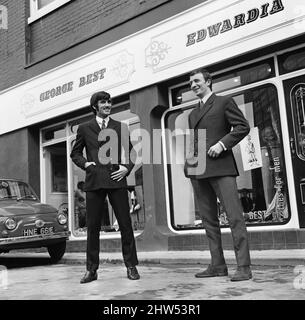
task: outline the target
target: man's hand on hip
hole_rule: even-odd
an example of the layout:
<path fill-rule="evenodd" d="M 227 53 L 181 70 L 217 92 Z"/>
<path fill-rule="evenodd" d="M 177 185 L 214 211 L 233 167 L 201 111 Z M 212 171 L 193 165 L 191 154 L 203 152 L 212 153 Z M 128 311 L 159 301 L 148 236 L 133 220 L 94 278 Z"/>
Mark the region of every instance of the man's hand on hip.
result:
<path fill-rule="evenodd" d="M 116 171 L 115 171 L 111 174 L 111 178 L 114 180 L 119 181 L 123 179 L 127 174 L 128 173 L 128 169 L 125 166 L 119 165 L 119 169 Z"/>
<path fill-rule="evenodd" d="M 85 169 L 91 165 L 97 166 L 96 165 L 96 163 L 94 162 L 86 162 L 85 165 Z"/>

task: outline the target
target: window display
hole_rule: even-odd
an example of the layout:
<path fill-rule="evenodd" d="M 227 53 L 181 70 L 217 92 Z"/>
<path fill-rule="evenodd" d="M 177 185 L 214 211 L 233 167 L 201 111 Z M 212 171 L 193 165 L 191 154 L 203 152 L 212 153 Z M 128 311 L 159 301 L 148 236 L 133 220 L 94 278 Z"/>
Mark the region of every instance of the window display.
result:
<path fill-rule="evenodd" d="M 232 96 L 250 124 L 251 131 L 233 150 L 234 155 L 239 172 L 237 183 L 245 220 L 248 225 L 283 224 L 289 222 L 290 214 L 288 208 L 288 196 L 282 142 L 277 92 L 275 86 L 269 84 L 242 91 Z M 166 135 L 168 163 L 167 168 L 168 173 L 171 216 L 171 223 L 174 229 L 196 228 L 202 227 L 201 218 L 197 209 L 189 179 L 185 178 L 183 171 L 183 164 L 176 161 L 178 154 L 182 159 L 185 151 L 186 135 L 183 140 L 177 135 Z M 181 135 L 186 134 L 188 114 L 195 105 L 168 112 L 165 118 L 165 126 L 172 132 L 179 127 Z M 219 204 L 219 218 L 221 226 L 228 226 L 225 209 Z"/>

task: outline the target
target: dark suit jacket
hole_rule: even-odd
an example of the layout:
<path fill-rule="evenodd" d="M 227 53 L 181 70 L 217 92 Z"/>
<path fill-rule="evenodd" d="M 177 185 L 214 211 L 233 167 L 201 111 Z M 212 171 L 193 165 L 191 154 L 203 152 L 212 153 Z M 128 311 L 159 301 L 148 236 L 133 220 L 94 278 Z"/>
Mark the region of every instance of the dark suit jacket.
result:
<path fill-rule="evenodd" d="M 218 176 L 238 176 L 238 171 L 235 160 L 233 155 L 232 148 L 248 134 L 250 129 L 247 121 L 233 99 L 229 97 L 218 96 L 213 93 L 206 102 L 202 111 L 199 106 L 192 110 L 189 116 L 189 128 L 194 130 L 194 156 L 202 157 L 200 153 L 198 156 L 198 146 L 198 138 L 196 132 L 199 129 L 206 129 L 206 146 L 205 150 L 206 160 L 206 168 L 204 172 L 200 174 L 192 175 L 188 174 L 186 169 L 190 167 L 186 160 L 185 169 L 185 173 L 188 178 L 200 179 Z M 211 146 L 217 143 L 219 141 L 223 142 L 227 150 L 222 152 L 218 158 L 212 158 L 206 154 Z"/>
<path fill-rule="evenodd" d="M 110 118 L 106 129 L 101 132 L 101 130 L 95 118 L 91 119 L 93 120 L 80 125 L 77 132 L 77 137 L 70 156 L 76 165 L 86 171 L 86 176 L 84 190 L 87 191 L 91 191 L 103 188 L 107 189 L 112 188 L 127 188 L 126 176 L 120 181 L 111 180 L 110 174 L 118 169 L 118 164 L 124 165 L 128 170 L 128 175 L 134 166 L 130 156 L 132 148 L 129 137 L 129 133 L 127 125 Z M 102 146 L 106 144 L 110 146 L 109 137 L 103 141 L 100 139 L 104 139 L 103 134 L 109 133 L 108 129 L 112 129 L 116 134 L 117 140 L 111 140 L 115 143 L 117 143 L 117 154 L 109 164 L 102 164 L 99 160 L 99 151 Z M 129 156 L 126 163 L 122 163 L 122 147 Z M 91 165 L 85 169 L 85 162 L 96 162 L 96 166 Z M 86 151 L 86 158 L 84 157 L 83 152 L 84 148 Z M 107 155 L 110 156 L 110 149 Z"/>

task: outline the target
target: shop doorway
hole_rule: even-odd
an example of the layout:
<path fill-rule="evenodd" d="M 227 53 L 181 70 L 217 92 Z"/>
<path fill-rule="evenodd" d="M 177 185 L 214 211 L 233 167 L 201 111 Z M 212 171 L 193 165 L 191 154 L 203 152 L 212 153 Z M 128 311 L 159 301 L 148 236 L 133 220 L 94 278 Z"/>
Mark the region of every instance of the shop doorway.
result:
<path fill-rule="evenodd" d="M 296 194 L 297 204 L 299 217 L 300 227 L 305 227 L 305 75 L 302 76 L 283 81 L 284 87 L 289 134 L 289 138 L 292 160 Z"/>
<path fill-rule="evenodd" d="M 67 173 L 67 154 L 66 141 L 55 143 L 44 147 L 43 150 L 44 163 L 45 173 L 45 201 L 49 204 L 60 210 L 64 210 L 68 205 L 68 196 Z"/>

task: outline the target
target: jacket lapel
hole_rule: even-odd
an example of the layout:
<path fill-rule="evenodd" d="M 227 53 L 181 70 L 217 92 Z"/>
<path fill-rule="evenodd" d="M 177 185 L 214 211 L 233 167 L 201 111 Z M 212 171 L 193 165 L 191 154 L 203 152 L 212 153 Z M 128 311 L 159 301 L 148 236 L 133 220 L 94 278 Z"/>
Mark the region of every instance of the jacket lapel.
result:
<path fill-rule="evenodd" d="M 99 134 L 101 130 L 95 118 L 93 118 L 89 123 L 89 125 L 92 131 L 98 135 L 99 135 Z"/>
<path fill-rule="evenodd" d="M 215 95 L 214 93 L 213 93 L 206 102 L 202 110 L 200 110 L 199 106 L 199 102 L 198 105 L 198 113 L 196 113 L 196 118 L 193 127 L 197 127 L 196 126 L 199 122 L 206 114 L 212 107 L 216 96 Z"/>
<path fill-rule="evenodd" d="M 109 123 L 108 121 L 107 129 L 115 129 L 117 126 L 116 122 L 111 118 L 109 118 Z"/>

